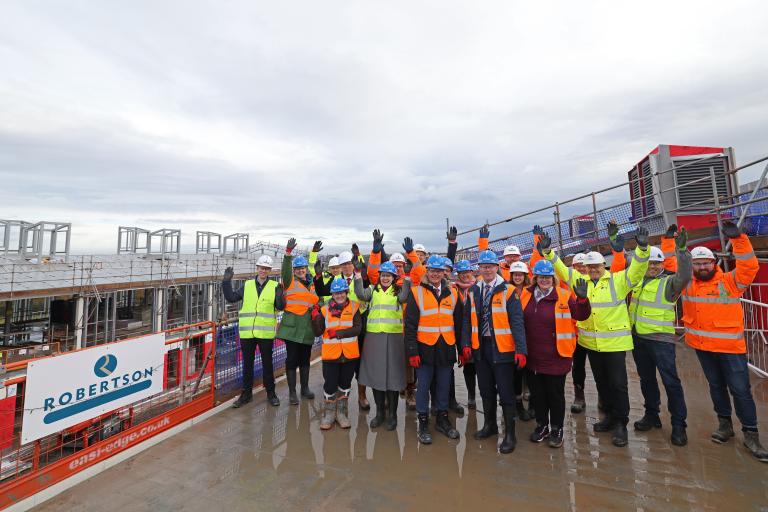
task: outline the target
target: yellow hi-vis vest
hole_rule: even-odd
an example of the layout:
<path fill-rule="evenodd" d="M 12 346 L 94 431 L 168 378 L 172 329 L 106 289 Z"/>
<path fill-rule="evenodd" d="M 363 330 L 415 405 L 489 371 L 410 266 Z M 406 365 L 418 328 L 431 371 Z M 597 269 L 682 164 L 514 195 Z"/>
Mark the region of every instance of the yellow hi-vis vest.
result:
<path fill-rule="evenodd" d="M 675 318 L 675 303 L 665 299 L 665 291 L 669 275 L 650 280 L 633 290 L 629 309 L 631 323 L 635 330 L 639 334 L 667 333 L 674 334 L 675 330 L 674 324 Z"/>
<path fill-rule="evenodd" d="M 371 300 L 368 306 L 368 318 L 366 331 L 373 333 L 392 333 L 394 334 L 403 332 L 403 313 L 392 285 L 384 292 L 378 284 L 374 289 Z"/>
<path fill-rule="evenodd" d="M 258 294 L 255 280 L 246 280 L 244 287 L 244 294 L 242 303 L 239 313 L 238 327 L 240 338 L 245 339 L 255 338 L 262 339 L 274 339 L 277 321 L 274 305 L 277 282 L 273 280 L 268 280 L 263 287 L 261 294 Z"/>

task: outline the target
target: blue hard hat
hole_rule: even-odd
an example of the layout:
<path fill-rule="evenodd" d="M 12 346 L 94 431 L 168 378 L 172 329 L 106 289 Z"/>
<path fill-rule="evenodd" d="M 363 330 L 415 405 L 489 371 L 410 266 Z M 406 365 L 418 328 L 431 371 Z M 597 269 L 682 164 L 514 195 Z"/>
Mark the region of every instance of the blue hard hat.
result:
<path fill-rule="evenodd" d="M 444 267 L 449 267 L 452 269 L 454 265 L 453 266 L 453 261 L 449 258 L 447 257 L 443 257 Z"/>
<path fill-rule="evenodd" d="M 337 278 L 332 281 L 330 288 L 330 293 L 337 293 L 347 291 L 349 290 L 349 286 L 345 279 L 341 278 Z"/>
<path fill-rule="evenodd" d="M 384 273 L 384 272 L 392 274 L 393 276 L 397 276 L 398 274 L 397 269 L 393 263 L 388 261 L 382 264 L 381 265 L 379 271 L 380 273 Z"/>
<path fill-rule="evenodd" d="M 470 262 L 467 260 L 461 260 L 456 263 L 455 270 L 457 273 L 460 272 L 471 271 L 472 269 Z"/>
<path fill-rule="evenodd" d="M 498 257 L 493 251 L 489 250 L 484 250 L 480 255 L 478 260 L 478 264 L 491 264 L 498 265 Z"/>
<path fill-rule="evenodd" d="M 543 276 L 554 276 L 555 274 L 553 265 L 550 261 L 546 260 L 540 260 L 535 263 L 533 271 L 534 275 Z"/>
<path fill-rule="evenodd" d="M 295 270 L 295 268 L 308 267 L 308 261 L 306 257 L 302 256 L 298 256 L 293 259 L 292 266 Z"/>
<path fill-rule="evenodd" d="M 436 255 L 430 255 L 426 262 L 426 267 L 429 269 L 435 269 L 444 270 L 445 265 L 443 261 L 443 257 Z"/>

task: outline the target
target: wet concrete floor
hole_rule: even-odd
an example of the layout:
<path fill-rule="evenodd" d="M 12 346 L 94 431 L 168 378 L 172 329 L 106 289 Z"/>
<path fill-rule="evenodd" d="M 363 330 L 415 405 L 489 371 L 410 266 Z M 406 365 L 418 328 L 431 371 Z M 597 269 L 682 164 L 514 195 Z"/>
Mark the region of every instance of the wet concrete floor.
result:
<path fill-rule="evenodd" d="M 312 386 L 318 396 L 313 404 L 304 400 L 299 406 L 288 406 L 284 382 L 277 386 L 282 405 L 277 409 L 266 404 L 263 391 L 249 405 L 237 410 L 230 409 L 191 428 L 59 495 L 35 510 L 99 511 L 104 510 L 151 511 L 286 511 L 323 510 L 344 511 L 467 510 L 471 511 L 522 510 L 714 510 L 723 511 L 768 510 L 768 465 L 754 461 L 741 444 L 741 433 L 727 445 L 716 445 L 708 439 L 716 422 L 704 377 L 694 354 L 687 348 L 678 349 L 678 363 L 689 409 L 689 446 L 681 448 L 670 444 L 669 414 L 662 412 L 663 429 L 630 434 L 628 448 L 613 447 L 609 434 L 594 435 L 591 425 L 599 419 L 594 383 L 587 385 L 587 414 L 573 415 L 567 411 L 564 446 L 558 450 L 527 440 L 535 422 L 517 422 L 518 447 L 511 456 L 497 453 L 497 438 L 485 443 L 470 438 L 482 420 L 475 410 L 455 420 L 462 439 L 454 442 L 433 431 L 435 443 L 421 447 L 416 440 L 416 413 L 405 413 L 402 401 L 397 431 L 371 431 L 367 425 L 373 413 L 351 408 L 352 429 L 319 430 L 321 378 L 320 365 L 312 366 Z M 768 444 L 768 380 L 752 379 L 764 444 Z M 643 414 L 639 383 L 631 356 L 627 358 L 633 422 Z M 464 397 L 463 375 L 456 369 L 457 393 Z M 572 398 L 570 380 L 566 383 L 569 404 Z M 662 389 L 662 409 L 667 405 Z"/>

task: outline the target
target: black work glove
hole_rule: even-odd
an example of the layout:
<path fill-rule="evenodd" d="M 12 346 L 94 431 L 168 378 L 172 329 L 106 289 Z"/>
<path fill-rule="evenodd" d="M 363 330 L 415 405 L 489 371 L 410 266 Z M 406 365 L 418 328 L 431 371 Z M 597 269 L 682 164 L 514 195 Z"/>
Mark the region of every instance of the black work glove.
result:
<path fill-rule="evenodd" d="M 688 234 L 686 229 L 684 226 L 677 235 L 675 241 L 676 249 L 680 252 L 684 252 L 687 248 Z"/>
<path fill-rule="evenodd" d="M 355 243 L 353 243 L 351 247 L 351 251 L 354 256 L 354 258 L 355 260 L 359 258 L 360 252 L 358 245 Z"/>
<path fill-rule="evenodd" d="M 624 251 L 624 240 L 622 235 L 618 234 L 615 238 L 609 240 L 611 247 L 613 251 L 618 253 Z"/>
<path fill-rule="evenodd" d="M 378 228 L 373 231 L 373 247 L 372 251 L 375 253 L 380 253 L 383 248 L 383 240 L 384 236 Z"/>
<path fill-rule="evenodd" d="M 534 225 L 532 232 L 535 237 L 537 235 L 540 236 L 546 233 L 545 232 L 541 227 L 540 225 Z"/>
<path fill-rule="evenodd" d="M 536 246 L 537 250 L 542 257 L 544 257 L 547 255 L 544 253 L 549 253 L 551 245 L 551 240 L 550 236 L 546 233 L 542 234 L 540 239 Z"/>
<path fill-rule="evenodd" d="M 648 247 L 649 239 L 649 233 L 647 228 L 643 227 L 638 227 L 635 235 L 635 239 L 639 248 L 645 249 Z"/>
<path fill-rule="evenodd" d="M 233 267 L 227 267 L 224 272 L 223 279 L 225 281 L 229 281 L 233 278 L 234 274 Z"/>
<path fill-rule="evenodd" d="M 722 233 L 729 239 L 739 238 L 742 234 L 741 231 L 737 225 L 731 221 L 726 220 L 722 223 L 721 228 Z"/>
<path fill-rule="evenodd" d="M 482 238 L 489 238 L 489 234 L 490 234 L 489 230 L 489 226 L 487 224 L 480 228 L 479 235 Z"/>
<path fill-rule="evenodd" d="M 355 271 L 361 273 L 361 275 L 366 275 L 366 267 L 364 263 L 358 259 L 356 259 L 352 261 Z"/>
<path fill-rule="evenodd" d="M 291 254 L 292 250 L 297 246 L 297 243 L 295 238 L 290 238 L 286 246 L 286 254 Z"/>
<path fill-rule="evenodd" d="M 316 277 L 317 276 L 322 276 L 323 270 L 322 264 L 319 259 L 314 265 L 314 269 Z"/>
<path fill-rule="evenodd" d="M 456 227 L 452 225 L 446 233 L 449 243 L 456 243 L 457 234 L 458 232 Z"/>
<path fill-rule="evenodd" d="M 672 225 L 668 226 L 664 236 L 667 238 L 674 238 L 676 233 L 677 233 L 677 225 L 675 224 L 670 224 Z"/>
<path fill-rule="evenodd" d="M 574 294 L 579 298 L 583 299 L 587 298 L 588 292 L 588 284 L 583 278 L 578 278 L 575 282 L 573 289 Z"/>
<path fill-rule="evenodd" d="M 413 265 L 411 261 L 407 259 L 404 265 L 404 271 L 406 274 L 410 273 L 413 267 Z"/>
<path fill-rule="evenodd" d="M 619 233 L 619 228 L 616 222 L 614 221 L 610 221 L 607 225 L 607 232 L 610 240 L 612 240 L 616 239 Z"/>
<path fill-rule="evenodd" d="M 322 243 L 322 241 L 315 241 L 312 248 L 312 252 L 318 253 L 319 252 L 323 250 Z"/>
<path fill-rule="evenodd" d="M 408 253 L 412 252 L 414 247 L 413 240 L 409 237 L 405 237 L 402 246 L 405 252 Z"/>

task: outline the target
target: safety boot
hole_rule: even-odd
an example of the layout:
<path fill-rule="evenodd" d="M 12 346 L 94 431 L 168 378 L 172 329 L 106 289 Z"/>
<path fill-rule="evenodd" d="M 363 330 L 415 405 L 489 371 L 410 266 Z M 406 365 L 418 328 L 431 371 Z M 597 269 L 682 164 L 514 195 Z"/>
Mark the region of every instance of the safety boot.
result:
<path fill-rule="evenodd" d="M 449 419 L 447 411 L 439 411 L 437 416 L 436 423 L 435 427 L 437 431 L 442 433 L 450 439 L 458 439 L 460 436 L 459 432 L 454 428 Z"/>
<path fill-rule="evenodd" d="M 348 405 L 350 389 L 345 390 L 339 389 L 340 393 L 336 401 L 336 421 L 342 429 L 347 429 L 351 427 L 351 423 L 348 417 Z"/>
<path fill-rule="evenodd" d="M 603 432 L 608 432 L 614 429 L 615 425 L 615 422 L 611 416 L 611 415 L 606 414 L 602 420 L 594 424 L 593 427 L 594 432 L 598 433 Z"/>
<path fill-rule="evenodd" d="M 315 398 L 314 393 L 310 390 L 308 380 L 309 382 L 309 376 L 310 366 L 303 366 L 299 368 L 300 376 L 301 392 L 301 396 L 306 399 L 311 400 Z"/>
<path fill-rule="evenodd" d="M 726 442 L 735 435 L 733 429 L 732 421 L 730 417 L 717 416 L 719 422 L 718 427 L 711 435 L 711 440 L 719 444 L 722 444 Z"/>
<path fill-rule="evenodd" d="M 583 412 L 586 406 L 585 402 L 584 387 L 579 385 L 574 385 L 574 400 L 572 404 L 570 409 L 573 414 L 578 414 Z"/>
<path fill-rule="evenodd" d="M 768 451 L 761 445 L 758 432 L 754 431 L 745 431 L 743 444 L 752 454 L 755 458 L 761 462 L 768 462 Z"/>
<path fill-rule="evenodd" d="M 686 427 L 677 425 L 673 425 L 670 439 L 673 445 L 678 446 L 685 446 L 688 442 L 686 430 Z"/>
<path fill-rule="evenodd" d="M 373 429 L 377 428 L 384 423 L 386 417 L 385 410 L 385 398 L 386 396 L 384 391 L 379 391 L 374 389 L 373 392 L 374 399 L 376 406 L 376 414 L 374 418 L 370 421 L 370 427 Z"/>
<path fill-rule="evenodd" d="M 638 431 L 648 431 L 654 428 L 660 429 L 662 425 L 661 421 L 658 415 L 646 412 L 642 418 L 634 423 L 634 429 Z"/>
<path fill-rule="evenodd" d="M 516 400 L 516 408 L 517 416 L 523 421 L 530 421 L 532 418 L 529 413 L 525 408 L 522 398 Z"/>
<path fill-rule="evenodd" d="M 432 443 L 432 437 L 429 431 L 429 418 L 427 414 L 419 414 L 418 419 L 418 424 L 417 437 L 419 442 L 423 444 L 428 445 Z"/>
<path fill-rule="evenodd" d="M 239 408 L 248 403 L 252 401 L 252 393 L 243 392 L 238 398 L 232 405 L 232 408 Z"/>
<path fill-rule="evenodd" d="M 386 423 L 386 429 L 389 431 L 395 430 L 397 426 L 397 413 L 399 394 L 395 391 L 387 391 L 388 401 L 387 405 L 388 407 L 388 417 Z"/>
<path fill-rule="evenodd" d="M 474 438 L 478 440 L 484 439 L 498 434 L 497 416 L 496 418 L 497 407 L 496 400 L 488 400 L 482 399 L 484 418 L 484 424 L 482 428 L 474 434 Z"/>
<path fill-rule="evenodd" d="M 334 394 L 329 395 L 325 394 L 325 398 L 323 410 L 323 415 L 321 420 L 320 427 L 323 430 L 328 430 L 332 428 L 334 423 L 336 419 L 336 395 Z"/>
<path fill-rule="evenodd" d="M 622 423 L 617 423 L 614 428 L 612 435 L 612 442 L 615 446 L 620 447 L 625 447 L 628 443 L 628 432 L 626 426 Z"/>
<path fill-rule="evenodd" d="M 286 380 L 289 392 L 289 403 L 292 405 L 299 405 L 299 400 L 296 393 L 296 369 L 286 369 Z"/>
<path fill-rule="evenodd" d="M 505 454 L 512 453 L 516 446 L 515 423 L 515 409 L 509 406 L 503 406 L 503 413 L 505 428 L 504 436 L 501 444 L 499 448 L 500 453 Z"/>

